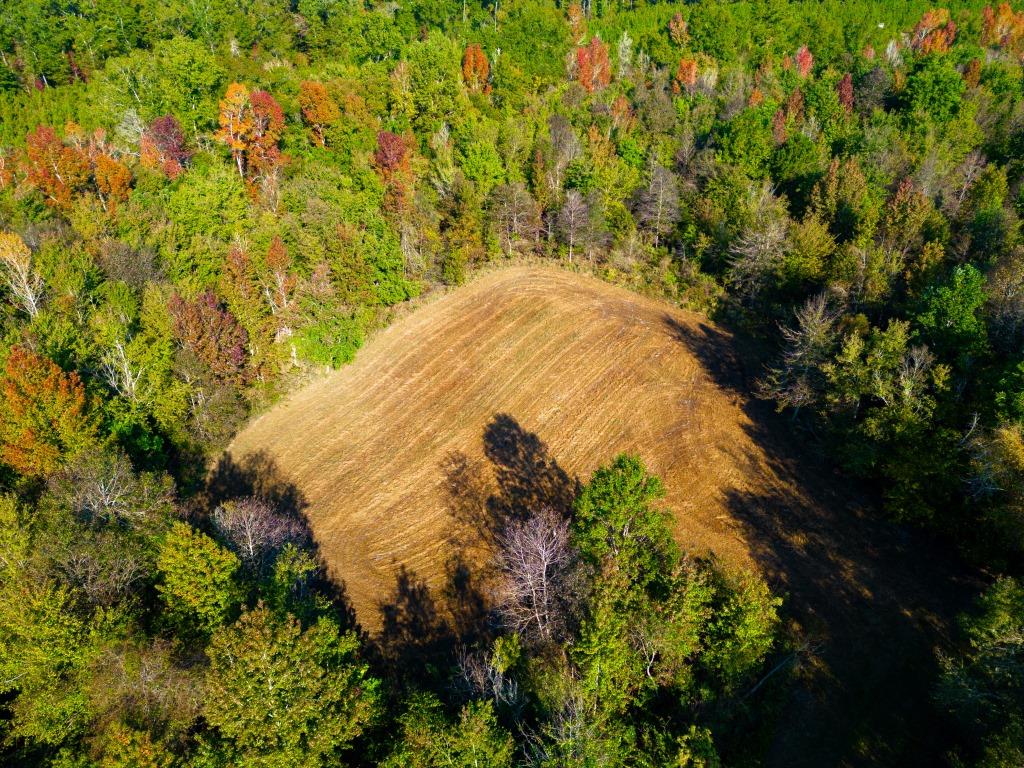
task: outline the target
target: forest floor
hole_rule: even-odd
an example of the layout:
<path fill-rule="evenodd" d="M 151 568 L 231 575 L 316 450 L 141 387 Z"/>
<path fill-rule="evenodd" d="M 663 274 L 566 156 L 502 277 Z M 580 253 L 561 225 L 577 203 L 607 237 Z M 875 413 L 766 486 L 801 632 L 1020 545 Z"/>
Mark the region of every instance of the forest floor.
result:
<path fill-rule="evenodd" d="M 749 395 L 760 359 L 730 334 L 697 315 L 596 280 L 551 267 L 514 267 L 489 273 L 397 320 L 371 340 L 352 364 L 294 393 L 243 429 L 213 472 L 213 487 L 254 489 L 306 515 L 326 563 L 364 628 L 372 633 L 404 635 L 412 642 L 443 621 L 462 634 L 482 612 L 487 588 L 477 583 L 487 541 L 504 508 L 568 505 L 578 483 L 620 451 L 636 452 L 664 482 L 678 540 L 690 552 L 715 555 L 727 568 L 756 568 L 786 600 L 784 613 L 801 648 L 768 750 L 768 765 L 794 766 L 934 764 L 942 747 L 929 695 L 937 649 L 947 643 L 953 616 L 964 608 L 975 585 L 952 556 L 921 537 L 877 519 L 867 500 L 814 451 L 801 446 L 770 407 Z"/>

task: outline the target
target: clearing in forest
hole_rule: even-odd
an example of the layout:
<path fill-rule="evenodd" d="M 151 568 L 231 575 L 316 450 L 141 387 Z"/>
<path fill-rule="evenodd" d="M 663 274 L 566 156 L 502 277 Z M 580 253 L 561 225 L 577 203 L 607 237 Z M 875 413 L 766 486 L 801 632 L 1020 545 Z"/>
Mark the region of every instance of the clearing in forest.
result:
<path fill-rule="evenodd" d="M 703 359 L 691 350 L 698 345 L 714 355 L 725 353 L 722 336 L 693 315 L 596 280 L 551 268 L 523 267 L 493 272 L 411 313 L 372 339 L 352 364 L 286 399 L 242 431 L 229 450 L 235 462 L 257 453 L 298 489 L 322 554 L 346 590 L 363 625 L 372 629 L 380 622 L 375 605 L 390 592 L 400 565 L 435 587 L 441 586 L 453 536 L 485 514 L 488 499 L 493 504 L 561 504 L 572 494 L 572 484 L 621 451 L 637 452 L 665 483 L 678 537 L 687 548 L 713 552 L 732 565 L 752 565 L 750 550 L 730 513 L 731 496 L 763 491 L 776 480 L 755 440 L 737 394 L 719 383 L 707 365 L 735 367 L 735 359 Z M 478 513 L 465 508 L 482 501 Z"/>
<path fill-rule="evenodd" d="M 636 452 L 663 479 L 676 536 L 686 550 L 716 555 L 727 568 L 757 568 L 786 600 L 787 621 L 806 642 L 796 660 L 808 685 L 794 689 L 783 709 L 786 719 L 769 750 L 768 765 L 889 764 L 898 754 L 931 754 L 933 649 L 947 636 L 950 620 L 971 592 L 932 547 L 863 511 L 861 502 L 825 460 L 800 447 L 768 405 L 752 400 L 748 390 L 759 365 L 731 335 L 698 316 L 597 280 L 554 268 L 515 267 L 489 273 L 405 316 L 373 338 L 350 365 L 293 394 L 242 430 L 212 475 L 222 497 L 235 487 L 268 494 L 306 515 L 323 556 L 366 630 L 379 631 L 397 611 L 422 612 L 421 622 L 461 599 L 457 556 L 479 561 L 489 525 L 516 508 L 569 504 L 575 485 L 620 451 Z M 882 708 L 873 706 L 880 696 L 900 703 Z"/>

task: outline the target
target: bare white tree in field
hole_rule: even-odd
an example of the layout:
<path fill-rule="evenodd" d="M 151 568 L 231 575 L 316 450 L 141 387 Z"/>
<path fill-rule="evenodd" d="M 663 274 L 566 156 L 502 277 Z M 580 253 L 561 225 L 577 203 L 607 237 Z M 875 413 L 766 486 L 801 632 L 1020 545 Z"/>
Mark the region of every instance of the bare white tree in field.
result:
<path fill-rule="evenodd" d="M 568 247 L 569 260 L 572 264 L 575 247 L 584 241 L 590 226 L 590 212 L 589 207 L 580 192 L 574 189 L 568 192 L 564 203 L 558 215 L 557 223 L 558 229 L 563 241 Z"/>
<path fill-rule="evenodd" d="M 652 162 L 649 168 L 648 184 L 639 197 L 637 210 L 640 220 L 654 233 L 654 246 L 657 247 L 661 236 L 669 232 L 680 218 L 679 206 L 680 202 L 678 181 L 673 173 L 659 164 Z"/>
<path fill-rule="evenodd" d="M 512 520 L 498 539 L 500 576 L 497 598 L 498 610 L 508 627 L 528 639 L 546 642 L 558 639 L 566 624 L 576 560 L 570 541 L 569 521 L 552 508 L 543 508 L 525 520 Z"/>
<path fill-rule="evenodd" d="M 13 299 L 30 317 L 35 318 L 41 308 L 44 290 L 43 280 L 34 266 L 31 250 L 17 234 L 6 232 L 0 232 L 0 271 L 7 289 Z"/>
<path fill-rule="evenodd" d="M 225 503 L 216 509 L 213 516 L 214 526 L 247 566 L 256 571 L 262 568 L 285 544 L 301 542 L 305 536 L 305 530 L 301 523 L 293 518 L 280 512 L 265 500 L 250 497 Z"/>

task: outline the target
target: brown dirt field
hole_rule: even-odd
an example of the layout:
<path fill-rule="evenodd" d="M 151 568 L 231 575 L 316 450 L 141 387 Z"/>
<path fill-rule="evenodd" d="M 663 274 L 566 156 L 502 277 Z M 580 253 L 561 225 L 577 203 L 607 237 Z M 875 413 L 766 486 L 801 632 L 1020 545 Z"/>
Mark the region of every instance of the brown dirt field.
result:
<path fill-rule="evenodd" d="M 601 282 L 558 270 L 532 267 L 498 271 L 428 305 L 383 331 L 362 350 L 354 363 L 293 395 L 247 427 L 229 448 L 234 457 L 265 450 L 302 492 L 322 554 L 344 584 L 364 627 L 378 626 L 377 601 L 388 593 L 401 563 L 436 587 L 443 581 L 446 541 L 454 523 L 442 465 L 451 452 L 462 452 L 472 461 L 484 458 L 484 432 L 497 414 L 507 414 L 527 432 L 537 434 L 566 473 L 583 478 L 619 451 L 637 451 L 664 480 L 679 539 L 689 548 L 710 549 L 733 565 L 753 565 L 750 549 L 728 513 L 728 492 L 759 490 L 773 479 L 761 452 L 746 431 L 746 419 L 736 397 L 718 386 L 697 357 L 679 343 L 679 327 L 699 337 L 699 318 Z"/>
<path fill-rule="evenodd" d="M 450 555 L 468 524 L 486 525 L 487 515 L 506 505 L 565 504 L 575 484 L 621 451 L 637 452 L 664 481 L 678 539 L 686 549 L 714 553 L 726 566 L 758 568 L 787 599 L 786 616 L 810 645 L 800 673 L 808 682 L 788 693 L 767 762 L 774 765 L 874 765 L 931 764 L 942 744 L 930 736 L 933 714 L 928 697 L 935 647 L 947 640 L 949 622 L 973 587 L 936 547 L 863 513 L 866 505 L 823 461 L 798 445 L 767 406 L 750 399 L 747 369 L 755 376 L 759 363 L 732 336 L 695 315 L 584 276 L 546 267 L 513 267 L 487 274 L 403 317 L 371 340 L 350 365 L 298 391 L 243 429 L 216 471 L 288 487 L 287 496 L 308 518 L 322 554 L 366 629 L 380 630 L 390 596 L 413 580 L 441 593 L 451 576 Z"/>

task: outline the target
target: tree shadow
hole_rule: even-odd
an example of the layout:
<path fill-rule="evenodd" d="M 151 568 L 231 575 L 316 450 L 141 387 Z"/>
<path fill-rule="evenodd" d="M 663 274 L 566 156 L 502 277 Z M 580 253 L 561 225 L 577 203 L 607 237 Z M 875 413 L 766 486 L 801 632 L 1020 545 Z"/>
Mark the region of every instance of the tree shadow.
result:
<path fill-rule="evenodd" d="M 940 764 L 947 744 L 933 732 L 938 718 L 931 695 L 936 669 L 935 648 L 949 644 L 954 617 L 969 605 L 978 583 L 950 548 L 921 532 L 880 518 L 873 490 L 856 484 L 832 465 L 824 446 L 807 434 L 795 434 L 792 422 L 752 394 L 754 382 L 765 361 L 764 345 L 700 323 L 689 327 L 666 315 L 665 330 L 692 353 L 719 387 L 730 393 L 747 418 L 745 428 L 764 455 L 736 455 L 738 465 L 762 472 L 768 480 L 758 492 L 727 490 L 726 504 L 757 565 L 777 593 L 786 594 L 785 615 L 801 639 L 817 649 L 786 694 L 785 706 L 766 758 L 767 766 Z"/>
<path fill-rule="evenodd" d="M 331 575 L 314 534 L 306 513 L 308 502 L 296 483 L 287 477 L 267 451 L 258 451 L 246 454 L 237 460 L 230 452 L 225 452 L 208 474 L 201 498 L 203 508 L 209 513 L 226 502 L 251 497 L 267 502 L 279 513 L 293 519 L 301 532 L 290 541 L 313 555 L 318 567 L 311 579 L 302 586 L 302 590 L 328 596 L 343 629 L 355 631 L 365 638 L 366 634 L 359 625 L 344 582 Z"/>
<path fill-rule="evenodd" d="M 391 594 L 378 605 L 383 628 L 374 640 L 376 657 L 393 682 L 403 688 L 427 686 L 436 691 L 453 682 L 460 650 L 469 647 L 488 647 L 499 627 L 489 601 L 492 554 L 502 531 L 511 520 L 526 518 L 532 511 L 548 506 L 568 515 L 580 482 L 567 474 L 552 456 L 543 441 L 507 414 L 496 414 L 483 431 L 483 458 L 473 459 L 461 451 L 448 454 L 439 465 L 447 506 L 453 521 L 448 540 L 452 553 L 447 561 L 443 586 L 432 592 L 422 577 L 403 565 L 399 567 Z M 454 692 L 462 687 L 450 685 L 446 688 Z"/>
<path fill-rule="evenodd" d="M 205 489 L 205 500 L 208 507 L 212 508 L 228 500 L 246 497 L 255 497 L 267 501 L 279 511 L 299 518 L 303 517 L 308 504 L 307 500 L 295 483 L 285 476 L 269 453 L 263 450 L 246 454 L 238 460 L 229 452 L 224 453 L 208 476 Z"/>
<path fill-rule="evenodd" d="M 483 432 L 484 453 L 493 468 L 498 490 L 488 501 L 488 508 L 493 518 L 500 526 L 513 519 L 523 519 L 536 510 L 547 507 L 568 515 L 578 488 L 578 482 L 572 479 L 549 454 L 547 447 L 537 435 L 526 430 L 510 415 L 502 413 L 494 416 Z"/>

